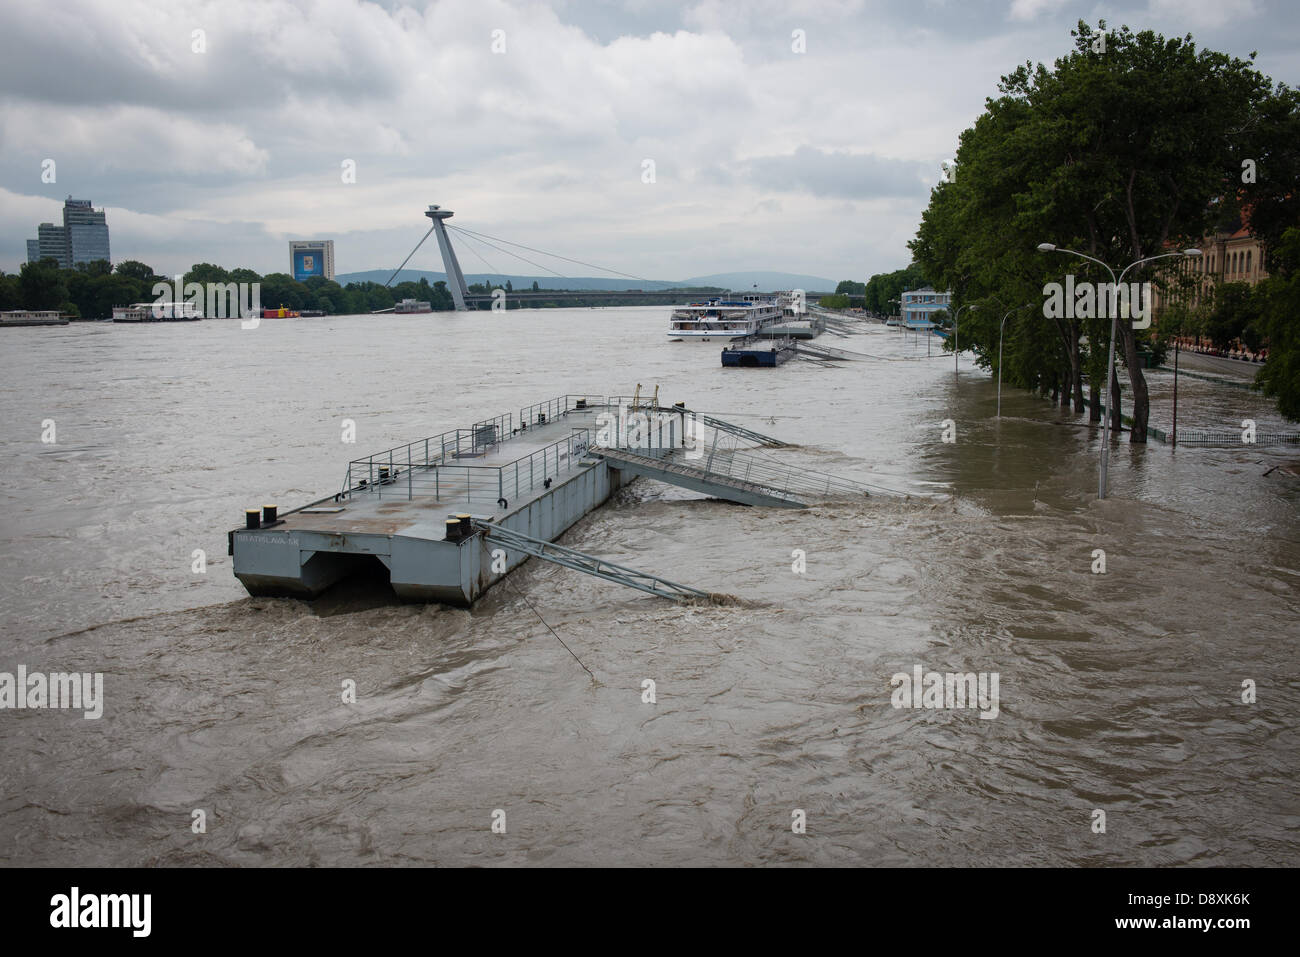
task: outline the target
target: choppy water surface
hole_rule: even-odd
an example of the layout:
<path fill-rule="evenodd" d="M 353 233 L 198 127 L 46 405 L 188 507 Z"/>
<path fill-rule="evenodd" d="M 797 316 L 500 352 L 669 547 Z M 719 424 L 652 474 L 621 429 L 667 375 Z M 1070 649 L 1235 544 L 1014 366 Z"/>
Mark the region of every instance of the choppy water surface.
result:
<path fill-rule="evenodd" d="M 665 309 L 629 308 L 268 322 L 246 332 L 235 322 L 4 330 L 0 590 L 4 610 L 0 670 L 103 671 L 107 701 L 101 721 L 59 711 L 0 711 L 0 862 L 31 864 L 1296 864 L 1300 810 L 1295 794 L 1300 481 L 1286 470 L 1296 451 L 1115 446 L 1110 500 L 1095 501 L 1097 435 L 1029 394 L 1007 389 L 999 423 L 988 373 L 936 357 L 890 329 L 826 343 L 888 357 L 826 369 L 794 362 L 776 370 L 721 370 L 715 349 L 664 342 Z M 630 393 L 638 381 L 689 405 L 802 444 L 770 455 L 915 494 L 797 511 L 745 509 L 640 480 L 572 530 L 564 544 L 741 598 L 731 606 L 684 607 L 555 567 L 531 562 L 471 610 L 387 604 L 375 589 L 349 588 L 314 603 L 248 598 L 231 574 L 224 535 L 251 505 L 300 503 L 338 490 L 348 459 L 566 392 Z M 893 709 L 889 677 L 918 665 L 939 672 L 998 672 L 1001 712 Z M 1180 383 L 1180 426 L 1280 425 L 1259 396 L 1187 378 Z M 1168 376 L 1153 373 L 1154 425 L 1169 425 Z M 597 676 L 594 682 L 542 626 L 534 607 Z M 343 418 L 357 422 L 356 446 L 339 442 Z M 490 833 L 494 809 L 507 811 L 507 835 Z M 191 833 L 193 809 L 207 810 L 207 834 Z M 341 681 L 357 681 L 358 703 L 342 704 Z M 807 812 L 807 834 L 790 832 L 794 808 Z M 40 443 L 43 420 L 54 419 L 58 444 Z M 641 702 L 643 678 L 657 682 L 657 704 Z M 807 552 L 806 574 L 791 572 L 792 550 Z M 207 552 L 207 574 L 193 575 L 191 553 Z M 1255 705 L 1240 702 L 1244 679 L 1259 687 Z M 1092 574 L 1094 549 L 1106 551 L 1107 574 Z M 942 443 L 942 419 L 955 420 L 956 443 Z M 1094 809 L 1106 811 L 1106 833 L 1092 832 Z"/>

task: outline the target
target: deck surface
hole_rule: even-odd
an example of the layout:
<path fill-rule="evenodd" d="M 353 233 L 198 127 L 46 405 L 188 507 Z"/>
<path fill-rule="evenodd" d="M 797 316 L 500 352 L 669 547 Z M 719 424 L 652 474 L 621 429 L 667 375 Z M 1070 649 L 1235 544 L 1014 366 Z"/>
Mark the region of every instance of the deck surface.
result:
<path fill-rule="evenodd" d="M 454 513 L 466 512 L 480 519 L 497 520 L 545 494 L 542 482 L 547 475 L 559 482 L 587 468 L 578 463 L 585 455 L 568 456 L 563 446 L 557 463 L 554 448 L 548 454 L 545 474 L 540 457 L 533 462 L 530 476 L 528 458 L 570 435 L 575 428 L 590 428 L 593 446 L 598 414 L 602 409 L 569 412 L 543 425 L 529 427 L 472 457 L 448 458 L 443 467 L 419 465 L 408 471 L 404 463 L 393 462 L 396 477 L 387 485 L 377 485 L 334 503 L 321 503 L 317 508 L 343 508 L 342 512 L 332 513 L 298 511 L 284 515 L 276 530 L 317 532 L 338 535 L 349 534 L 402 535 L 440 539 L 445 536 L 445 520 Z M 502 508 L 498 503 L 498 467 L 507 466 L 502 474 L 503 492 L 509 506 Z"/>

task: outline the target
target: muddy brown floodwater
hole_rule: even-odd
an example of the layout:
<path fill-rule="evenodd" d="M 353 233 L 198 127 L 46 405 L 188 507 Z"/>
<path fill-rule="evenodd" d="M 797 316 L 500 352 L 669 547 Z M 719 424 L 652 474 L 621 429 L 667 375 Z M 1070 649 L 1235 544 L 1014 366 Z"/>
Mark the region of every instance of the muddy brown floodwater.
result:
<path fill-rule="evenodd" d="M 774 370 L 721 370 L 715 349 L 665 342 L 662 307 L 264 322 L 256 331 L 228 322 L 6 330 L 0 400 L 5 475 L 0 513 L 1 672 L 103 672 L 103 718 L 56 710 L 0 710 L 0 861 L 7 865 L 582 864 L 1290 865 L 1300 864 L 1298 615 L 1300 481 L 1285 466 L 1297 451 L 1114 446 L 1111 499 L 1095 500 L 1098 435 L 1032 395 L 1006 388 L 999 422 L 990 376 L 882 327 L 830 344 L 882 357 L 829 369 L 795 362 Z M 792 511 L 740 508 L 641 480 L 569 531 L 564 544 L 739 598 L 726 606 L 681 605 L 532 561 L 470 610 L 394 604 L 374 583 L 348 585 L 314 603 L 247 597 L 231 574 L 224 536 L 250 504 L 295 505 L 338 490 L 348 459 L 567 392 L 630 393 L 638 381 L 674 400 L 800 444 L 763 454 L 910 493 Z M 892 675 L 923 671 L 999 675 L 999 710 L 894 708 Z M 1259 395 L 1185 377 L 1180 384 L 1179 427 L 1283 426 Z M 1169 376 L 1153 372 L 1153 425 L 1169 427 Z M 539 613 L 596 675 L 593 681 L 546 630 Z M 357 423 L 356 446 L 340 444 L 343 418 Z M 507 834 L 490 831 L 496 809 L 506 812 Z M 356 681 L 357 703 L 342 702 L 343 681 Z M 44 420 L 54 420 L 57 443 L 41 443 Z M 194 549 L 207 553 L 206 573 L 192 572 Z M 206 834 L 191 830 L 193 811 L 206 812 Z M 644 679 L 655 681 L 656 703 L 642 702 Z M 794 811 L 805 812 L 806 834 L 791 831 Z M 956 442 L 941 441 L 944 419 L 956 424 Z"/>

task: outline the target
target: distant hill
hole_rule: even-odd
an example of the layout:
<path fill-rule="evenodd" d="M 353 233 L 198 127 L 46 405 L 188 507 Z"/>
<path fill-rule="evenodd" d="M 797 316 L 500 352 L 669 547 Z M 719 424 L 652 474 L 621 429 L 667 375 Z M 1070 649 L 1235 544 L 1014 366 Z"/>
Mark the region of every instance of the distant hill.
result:
<path fill-rule="evenodd" d="M 691 285 L 718 286 L 736 291 L 752 290 L 756 284 L 759 291 L 770 291 L 796 289 L 802 289 L 808 292 L 834 292 L 838 282 L 819 277 L 770 271 L 753 271 L 716 274 L 690 278 L 676 285 Z"/>
<path fill-rule="evenodd" d="M 829 292 L 834 290 L 836 282 L 815 277 L 775 272 L 743 272 L 712 275 L 677 281 L 659 281 L 588 277 L 561 279 L 557 277 L 506 275 L 474 273 L 465 275 L 467 284 L 486 283 L 496 286 L 509 281 L 514 290 L 529 290 L 535 280 L 540 289 L 653 290 L 703 286 L 718 287 L 739 292 L 752 290 L 756 284 L 759 291 L 800 288 L 812 292 Z M 392 270 L 369 270 L 335 275 L 335 279 L 341 286 L 352 282 L 387 282 Z M 447 279 L 443 272 L 403 269 L 392 282 L 420 281 L 424 277 L 430 284 Z"/>

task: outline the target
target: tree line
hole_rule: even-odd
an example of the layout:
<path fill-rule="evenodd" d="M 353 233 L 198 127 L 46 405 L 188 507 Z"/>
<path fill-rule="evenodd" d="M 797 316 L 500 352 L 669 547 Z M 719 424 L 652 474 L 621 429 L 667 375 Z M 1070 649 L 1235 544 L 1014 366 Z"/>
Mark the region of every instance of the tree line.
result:
<path fill-rule="evenodd" d="M 1150 282 L 1171 305 L 1149 330 L 1121 318 L 1114 350 L 1122 367 L 1106 406 L 1117 429 L 1121 421 L 1120 374 L 1128 376 L 1133 442 L 1145 442 L 1150 406 L 1141 356 L 1174 334 L 1249 335 L 1269 349 L 1255 385 L 1277 400 L 1283 415 L 1300 419 L 1300 343 L 1297 339 L 1300 285 L 1300 104 L 1297 92 L 1255 71 L 1252 61 L 1196 47 L 1192 37 L 1167 38 L 1152 31 L 1110 30 L 1078 21 L 1071 51 L 1049 67 L 1026 63 L 1005 76 L 972 127 L 962 132 L 955 165 L 934 189 L 911 247 L 917 267 L 938 287 L 953 292 L 953 309 L 960 309 L 960 341 L 985 368 L 996 369 L 1000 329 L 1005 316 L 1004 380 L 1043 393 L 1099 422 L 1111 322 L 1093 309 L 1059 315 L 1044 308 L 1045 287 L 1071 274 L 1080 284 L 1109 282 L 1107 271 L 1072 255 L 1037 250 L 1041 242 L 1083 253 L 1118 270 L 1131 263 L 1197 245 L 1234 211 L 1246 213 L 1251 233 L 1263 243 L 1269 278 L 1250 291 L 1217 289 L 1193 308 L 1180 292 L 1199 281 L 1190 261 L 1171 257 L 1131 270 L 1124 282 Z"/>
<path fill-rule="evenodd" d="M 53 259 L 24 264 L 17 274 L 0 274 L 0 309 L 58 310 L 69 316 L 91 319 L 111 318 L 113 307 L 154 301 L 159 297 L 152 291 L 157 282 L 174 286 L 175 276 L 159 275 L 147 264 L 129 259 L 113 266 L 103 260 L 79 264 L 74 269 L 61 269 Z M 455 308 L 445 282 L 407 281 L 388 287 L 372 282 L 340 284 L 320 276 L 300 281 L 285 273 L 259 274 L 247 268 L 228 269 L 208 263 L 198 263 L 182 275 L 182 283 L 260 283 L 260 302 L 265 309 L 283 306 L 294 311 L 319 311 L 328 315 L 362 314 L 393 307 L 397 301 L 408 298 L 430 302 L 435 311 Z"/>
<path fill-rule="evenodd" d="M 103 260 L 79 264 L 73 269 L 61 269 L 53 259 L 24 264 L 16 275 L 0 273 L 0 309 L 55 310 L 73 317 L 89 319 L 111 318 L 113 307 L 155 301 L 154 284 L 164 282 L 174 289 L 175 276 L 159 275 L 145 263 L 130 259 L 113 265 Z M 454 310 L 454 301 L 445 281 L 428 282 L 427 276 L 388 287 L 375 282 L 351 282 L 344 286 L 320 276 L 299 281 L 284 272 L 261 275 L 248 268 L 227 269 L 210 263 L 197 263 L 182 275 L 182 290 L 187 283 L 259 283 L 262 308 L 285 308 L 295 311 L 318 311 L 327 315 L 355 315 L 390 309 L 403 298 L 429 302 L 434 312 Z M 583 306 L 661 304 L 663 299 L 648 296 L 644 301 L 584 291 Z M 506 306 L 515 309 L 524 303 L 508 295 L 514 291 L 509 279 L 500 287 L 482 283 L 468 284 L 468 292 L 489 295 L 498 287 L 507 291 Z M 565 290 L 541 290 L 534 281 L 531 292 L 556 292 L 556 300 L 528 300 L 528 307 L 555 308 L 573 304 L 561 295 Z M 694 287 L 677 290 L 684 298 L 715 296 L 727 291 L 717 287 Z"/>

